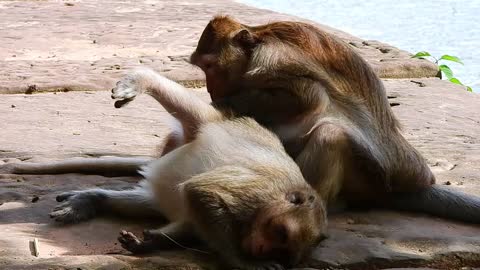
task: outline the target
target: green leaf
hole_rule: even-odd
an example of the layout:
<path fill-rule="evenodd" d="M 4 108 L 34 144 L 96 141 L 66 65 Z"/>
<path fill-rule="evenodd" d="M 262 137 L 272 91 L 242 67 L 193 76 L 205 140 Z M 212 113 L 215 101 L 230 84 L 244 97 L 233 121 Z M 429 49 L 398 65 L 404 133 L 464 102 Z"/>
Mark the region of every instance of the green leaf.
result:
<path fill-rule="evenodd" d="M 449 55 L 444 55 L 440 57 L 440 60 L 445 60 L 454 62 L 459 63 L 463 65 L 463 63 L 458 57 Z"/>
<path fill-rule="evenodd" d="M 449 81 L 455 84 L 462 85 L 464 85 L 456 78 L 453 77 L 449 79 Z"/>
<path fill-rule="evenodd" d="M 440 65 L 439 68 L 445 75 L 449 80 L 453 78 L 453 71 L 446 65 Z"/>
<path fill-rule="evenodd" d="M 431 56 L 429 52 L 425 51 L 420 51 L 422 52 L 419 52 L 412 56 L 412 58 L 418 58 L 423 59 L 423 57 L 426 57 Z"/>
<path fill-rule="evenodd" d="M 472 92 L 473 92 L 473 89 L 469 86 L 467 86 L 467 91 Z"/>

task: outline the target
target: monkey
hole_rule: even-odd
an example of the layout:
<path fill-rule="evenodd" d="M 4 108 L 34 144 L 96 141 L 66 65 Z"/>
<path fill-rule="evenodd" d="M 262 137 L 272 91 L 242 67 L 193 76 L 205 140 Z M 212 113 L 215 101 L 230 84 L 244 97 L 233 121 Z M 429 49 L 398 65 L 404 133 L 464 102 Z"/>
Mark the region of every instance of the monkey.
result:
<path fill-rule="evenodd" d="M 172 240 L 185 244 L 202 241 L 221 256 L 226 266 L 242 269 L 283 269 L 283 265 L 294 265 L 306 257 L 319 242 L 324 239 L 327 225 L 326 212 L 323 202 L 313 188 L 307 183 L 295 162 L 286 152 L 277 136 L 249 117 L 229 117 L 178 84 L 148 69 L 139 69 L 124 77 L 113 90 L 112 97 L 120 101 L 130 100 L 144 92 L 153 97 L 180 122 L 182 129 L 181 133 L 188 141 L 157 159 L 141 158 L 126 159 L 113 157 L 90 159 L 76 159 L 44 164 L 17 164 L 15 173 L 62 173 L 73 171 L 88 173 L 118 169 L 127 174 L 132 173 L 133 168 L 140 168 L 139 173 L 145 178 L 130 190 L 108 190 L 99 188 L 67 192 L 57 195 L 58 204 L 49 215 L 59 223 L 75 223 L 90 219 L 102 213 L 111 213 L 134 216 L 150 216 L 157 213 L 165 217 L 170 223 L 156 230 L 144 231 L 144 239 L 140 239 L 131 232 L 121 231 L 118 239 L 124 248 L 134 253 L 143 253 L 174 246 Z"/>
<path fill-rule="evenodd" d="M 383 207 L 407 211 L 414 211 L 467 222 L 480 223 L 480 198 L 455 191 L 435 184 L 435 177 L 422 156 L 401 134 L 401 127 L 389 105 L 383 83 L 368 64 L 346 43 L 310 24 L 291 21 L 281 21 L 255 26 L 245 25 L 228 16 L 216 16 L 206 26 L 190 59 L 192 64 L 202 69 L 206 76 L 206 85 L 214 106 L 220 110 L 240 116 L 251 117 L 277 134 L 291 157 L 295 159 L 305 178 L 313 187 L 328 206 L 339 201 L 346 201 L 349 205 Z"/>

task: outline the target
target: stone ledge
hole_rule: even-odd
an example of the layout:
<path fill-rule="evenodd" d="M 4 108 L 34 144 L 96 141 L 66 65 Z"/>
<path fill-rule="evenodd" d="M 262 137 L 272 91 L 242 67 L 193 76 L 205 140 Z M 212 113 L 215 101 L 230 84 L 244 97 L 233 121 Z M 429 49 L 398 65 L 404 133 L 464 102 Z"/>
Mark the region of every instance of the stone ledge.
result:
<path fill-rule="evenodd" d="M 207 22 L 216 14 L 230 14 L 248 24 L 259 24 L 274 20 L 306 20 L 291 16 L 254 8 L 232 1 L 204 0 L 181 2 L 170 0 L 129 1 L 109 0 L 102 1 L 86 0 L 71 1 L 69 6 L 61 1 L 0 1 L 0 37 L 2 41 L 0 48 L 0 93 L 14 93 L 79 90 L 109 90 L 125 71 L 140 65 L 150 66 L 165 75 L 179 81 L 197 81 L 203 83 L 204 75 L 197 69 L 192 67 L 185 61 L 194 49 L 201 33 Z M 365 41 L 343 32 L 324 25 L 316 24 L 321 28 L 332 33 L 352 45 L 373 67 L 381 77 L 389 78 L 432 77 L 437 75 L 437 66 L 425 60 L 411 59 L 411 54 L 386 44 L 376 41 Z"/>

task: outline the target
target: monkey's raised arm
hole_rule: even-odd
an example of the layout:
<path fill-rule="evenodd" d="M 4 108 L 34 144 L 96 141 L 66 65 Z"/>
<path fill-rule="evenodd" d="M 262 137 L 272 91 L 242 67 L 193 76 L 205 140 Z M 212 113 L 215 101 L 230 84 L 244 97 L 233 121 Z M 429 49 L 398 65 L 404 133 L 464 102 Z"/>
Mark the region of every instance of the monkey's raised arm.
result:
<path fill-rule="evenodd" d="M 181 122 L 185 136 L 189 140 L 193 137 L 199 126 L 208 122 L 219 120 L 223 118 L 222 114 L 209 104 L 205 102 L 177 83 L 160 75 L 152 70 L 145 68 L 140 68 L 129 74 L 116 84 L 118 85 L 112 91 L 112 98 L 117 99 L 116 107 L 120 107 L 132 100 L 138 95 L 144 92 L 156 99 L 169 113 Z"/>

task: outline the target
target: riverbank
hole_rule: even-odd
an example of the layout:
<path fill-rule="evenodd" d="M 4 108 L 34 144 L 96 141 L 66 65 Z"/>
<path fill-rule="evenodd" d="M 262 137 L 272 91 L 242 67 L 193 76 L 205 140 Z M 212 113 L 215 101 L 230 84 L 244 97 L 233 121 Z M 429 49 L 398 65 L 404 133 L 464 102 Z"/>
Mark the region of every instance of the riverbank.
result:
<path fill-rule="evenodd" d="M 56 226 L 48 217 L 48 212 L 56 205 L 55 196 L 62 191 L 94 187 L 125 188 L 139 180 L 125 177 L 111 178 L 71 174 L 38 176 L 9 174 L 8 163 L 15 162 L 55 160 L 73 156 L 124 155 L 153 155 L 157 144 L 170 130 L 158 120 L 165 117 L 166 111 L 150 98 L 143 96 L 123 109 L 114 109 L 108 91 L 122 74 L 139 65 L 149 66 L 176 80 L 195 87 L 192 91 L 205 100 L 209 100 L 202 73 L 185 62 L 194 48 L 203 28 L 214 13 L 230 14 L 251 25 L 279 19 L 299 19 L 294 17 L 223 0 L 199 0 L 194 2 L 162 1 L 100 1 L 89 0 L 65 2 L 51 1 L 0 1 L 0 62 L 0 122 L 2 126 L 0 143 L 0 269 L 212 269 L 217 258 L 180 250 L 156 253 L 145 256 L 131 256 L 116 243 L 117 231 L 124 229 L 140 232 L 144 228 L 157 227 L 159 222 L 101 218 L 71 226 Z M 319 26 L 351 44 L 375 69 L 383 78 L 393 110 L 403 124 L 405 136 L 425 157 L 437 176 L 438 182 L 459 190 L 480 196 L 480 122 L 478 110 L 480 96 L 463 91 L 459 87 L 435 78 L 436 68 L 427 62 L 410 58 L 410 54 L 387 44 L 363 40 L 327 26 Z M 374 210 L 365 212 L 348 212 L 331 216 L 329 223 L 330 238 L 315 250 L 311 258 L 303 263 L 310 268 L 374 269 L 412 267 L 425 267 L 449 269 L 480 265 L 480 229 L 475 226 L 414 214 Z M 35 237 L 39 239 L 41 255 L 32 257 L 28 242 Z"/>

